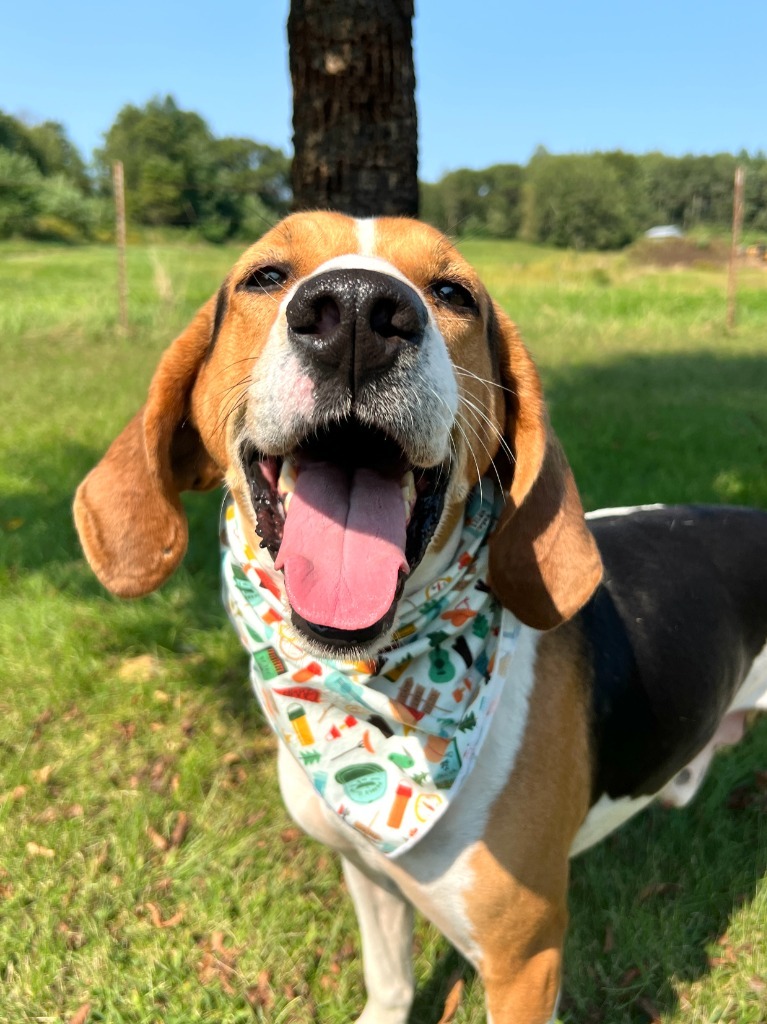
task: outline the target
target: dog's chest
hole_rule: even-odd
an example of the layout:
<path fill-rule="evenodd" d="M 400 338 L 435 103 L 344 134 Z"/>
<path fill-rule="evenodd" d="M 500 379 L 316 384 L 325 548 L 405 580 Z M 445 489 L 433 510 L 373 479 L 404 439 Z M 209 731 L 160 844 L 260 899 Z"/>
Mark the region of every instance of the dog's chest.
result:
<path fill-rule="evenodd" d="M 278 764 L 281 791 L 287 810 L 298 825 L 312 837 L 373 873 L 391 877 L 420 910 L 451 935 L 466 935 L 462 952 L 473 960 L 467 905 L 476 882 L 471 864 L 473 856 L 494 820 L 494 805 L 513 773 L 524 742 L 530 704 L 534 700 L 536 651 L 540 636 L 536 631 L 523 627 L 518 638 L 512 669 L 483 745 L 480 758 L 447 812 L 415 846 L 395 859 L 385 856 L 362 835 L 347 826 L 327 807 L 284 744 L 279 744 Z"/>

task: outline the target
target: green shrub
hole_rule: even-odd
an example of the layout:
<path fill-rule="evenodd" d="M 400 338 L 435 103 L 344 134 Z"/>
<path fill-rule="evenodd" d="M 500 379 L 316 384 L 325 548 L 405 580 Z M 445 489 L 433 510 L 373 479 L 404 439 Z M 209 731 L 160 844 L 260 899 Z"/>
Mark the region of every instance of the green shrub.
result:
<path fill-rule="evenodd" d="M 0 148 L 0 238 L 15 235 L 70 242 L 85 240 L 91 238 L 100 220 L 102 205 L 98 200 L 85 196 L 73 182 L 62 174 L 45 177 L 31 158 L 24 154 Z"/>
<path fill-rule="evenodd" d="M 9 237 L 15 234 L 23 234 L 40 210 L 43 181 L 42 175 L 32 159 L 28 156 L 0 148 L 0 237 Z"/>
<path fill-rule="evenodd" d="M 77 241 L 91 238 L 99 220 L 99 209 L 97 201 L 85 196 L 73 183 L 61 174 L 50 178 L 43 178 L 39 196 L 40 207 L 38 214 L 34 221 L 31 233 L 37 237 L 53 237 L 67 241 Z"/>
<path fill-rule="evenodd" d="M 589 249 L 603 250 L 621 247 L 631 241 L 637 230 L 637 224 L 629 209 L 628 197 L 615 168 L 600 154 L 565 156 L 552 156 L 546 153 L 534 157 L 529 164 L 524 192 L 522 234 L 527 240 L 580 250 Z"/>

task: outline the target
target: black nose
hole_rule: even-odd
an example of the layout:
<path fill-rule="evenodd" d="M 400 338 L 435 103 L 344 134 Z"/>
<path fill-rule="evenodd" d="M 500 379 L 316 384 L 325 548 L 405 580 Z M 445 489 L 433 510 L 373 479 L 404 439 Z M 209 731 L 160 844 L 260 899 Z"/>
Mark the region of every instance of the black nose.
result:
<path fill-rule="evenodd" d="M 286 308 L 288 336 L 292 344 L 309 362 L 311 367 L 348 382 L 354 393 L 367 379 L 382 373 L 394 364 L 400 355 L 421 343 L 428 320 L 427 308 L 414 290 L 398 279 L 377 271 L 336 269 L 318 275 L 300 285 Z"/>

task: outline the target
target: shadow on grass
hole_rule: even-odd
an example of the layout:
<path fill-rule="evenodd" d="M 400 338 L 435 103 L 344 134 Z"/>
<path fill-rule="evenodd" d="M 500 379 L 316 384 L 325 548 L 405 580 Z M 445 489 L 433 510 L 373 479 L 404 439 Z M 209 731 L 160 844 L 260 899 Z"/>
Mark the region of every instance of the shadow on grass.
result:
<path fill-rule="evenodd" d="M 418 988 L 408 1020 L 409 1024 L 437 1024 L 443 1015 L 446 1000 L 455 981 L 460 978 L 467 986 L 475 980 L 475 972 L 457 951 L 449 947 L 439 959 L 426 983 Z"/>
<path fill-rule="evenodd" d="M 629 355 L 605 363 L 546 367 L 543 377 L 552 419 L 570 461 L 587 508 L 656 502 L 721 502 L 767 506 L 767 416 L 764 399 L 767 389 L 767 356 L 733 356 L 705 353 L 679 355 Z"/>
<path fill-rule="evenodd" d="M 679 996 L 716 967 L 739 955 L 738 940 L 720 942 L 738 909 L 752 900 L 758 885 L 767 872 L 767 835 L 763 826 L 767 796 L 759 787 L 755 769 L 767 765 L 767 721 L 763 717 L 737 747 L 717 758 L 701 792 L 687 809 L 668 811 L 655 805 L 601 844 L 573 862 L 570 896 L 571 923 L 566 948 L 562 1019 L 569 1024 L 646 1024 L 652 1007 L 661 1013 L 671 1013 L 679 1007 Z M 727 1003 L 730 993 L 718 997 L 719 1006 Z M 765 942 L 763 934 L 751 937 L 754 943 Z M 741 952 L 748 957 L 748 942 Z"/>
<path fill-rule="evenodd" d="M 90 572 L 87 577 L 76 572 L 78 560 L 84 561 L 73 521 L 72 506 L 77 486 L 104 453 L 75 443 L 69 442 L 27 451 L 18 448 L 12 455 L 19 476 L 28 479 L 27 486 L 10 495 L 0 493 L 0 527 L 5 535 L 3 561 L 13 576 L 38 570 L 50 571 L 57 566 L 68 568 L 67 589 L 79 596 L 97 596 L 106 593 Z M 184 495 L 190 527 L 190 542 L 185 564 L 189 572 L 200 577 L 200 593 L 214 583 L 218 567 L 217 549 L 218 521 L 223 494 L 213 493 Z"/>

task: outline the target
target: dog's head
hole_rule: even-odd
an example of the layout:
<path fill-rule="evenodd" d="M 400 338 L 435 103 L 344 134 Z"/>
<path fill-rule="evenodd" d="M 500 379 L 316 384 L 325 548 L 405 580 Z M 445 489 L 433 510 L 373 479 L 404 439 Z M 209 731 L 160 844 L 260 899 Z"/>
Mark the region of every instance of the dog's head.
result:
<path fill-rule="evenodd" d="M 356 220 L 334 213 L 304 213 L 288 217 L 243 254 L 218 290 L 164 354 L 151 382 L 147 401 L 80 486 L 75 501 L 76 522 L 87 558 L 102 583 L 119 596 L 138 596 L 157 588 L 177 566 L 186 549 L 187 527 L 179 492 L 227 483 L 246 522 L 283 572 L 295 627 L 323 649 L 373 649 L 390 630 L 405 582 L 422 560 L 436 564 L 460 519 L 465 499 L 476 482 L 488 473 L 502 483 L 506 503 L 490 544 L 490 581 L 500 601 L 528 625 L 547 630 L 574 614 L 596 588 L 602 569 L 567 462 L 548 424 L 537 372 L 513 325 L 490 298 L 474 270 L 441 233 L 407 219 Z"/>

